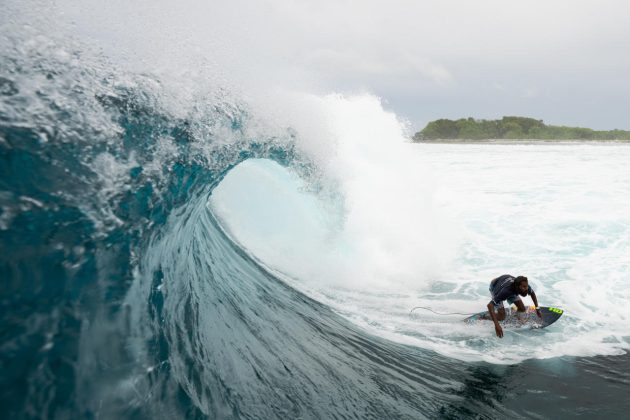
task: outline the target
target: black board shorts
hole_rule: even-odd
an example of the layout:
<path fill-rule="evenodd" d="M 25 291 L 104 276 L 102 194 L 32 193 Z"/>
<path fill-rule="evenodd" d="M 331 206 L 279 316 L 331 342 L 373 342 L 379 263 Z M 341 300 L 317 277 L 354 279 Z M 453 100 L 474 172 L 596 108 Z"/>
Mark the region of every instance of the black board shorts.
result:
<path fill-rule="evenodd" d="M 492 282 L 489 287 L 489 289 L 494 307 L 495 312 L 504 307 L 504 305 L 502 305 L 503 301 L 498 304 L 494 304 L 495 298 L 493 291 L 493 287 L 494 285 Z M 523 299 L 517 294 L 514 295 L 509 297 L 505 300 L 507 302 L 508 306 L 510 306 L 515 302 Z"/>

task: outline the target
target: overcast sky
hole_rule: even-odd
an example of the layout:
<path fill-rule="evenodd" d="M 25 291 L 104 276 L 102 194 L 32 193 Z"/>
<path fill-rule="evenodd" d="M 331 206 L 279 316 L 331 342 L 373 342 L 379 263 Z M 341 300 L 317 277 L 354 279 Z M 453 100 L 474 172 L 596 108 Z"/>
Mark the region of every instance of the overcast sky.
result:
<path fill-rule="evenodd" d="M 600 129 L 630 128 L 630 2 L 618 1 L 396 1 L 354 1 L 298 2 L 276 0 L 271 2 L 286 26 L 280 35 L 293 41 L 287 45 L 296 65 L 316 73 L 333 87 L 342 90 L 365 89 L 381 96 L 387 105 L 419 127 L 429 120 L 441 117 L 455 118 L 471 116 L 478 118 L 495 118 L 504 115 L 525 115 L 543 119 L 549 123 L 587 126 Z"/>
<path fill-rule="evenodd" d="M 78 6 L 85 3 L 68 0 L 72 7 L 84 7 L 82 14 L 72 17 L 84 22 L 92 33 L 107 32 L 109 37 L 144 42 L 142 51 L 153 49 L 166 56 L 203 53 L 229 73 L 242 73 L 265 84 L 282 84 L 319 91 L 370 92 L 380 96 L 387 107 L 420 128 L 430 120 L 442 117 L 496 118 L 505 115 L 532 116 L 553 124 L 576 125 L 599 129 L 630 128 L 630 1 L 531 0 L 522 2 L 504 0 L 478 1 L 463 0 L 417 1 L 333 0 L 188 1 L 141 0 L 130 5 L 120 0 L 113 0 L 105 6 Z M 166 54 L 167 43 L 177 40 L 175 51 Z M 89 7 L 92 19 L 85 17 L 85 10 Z"/>

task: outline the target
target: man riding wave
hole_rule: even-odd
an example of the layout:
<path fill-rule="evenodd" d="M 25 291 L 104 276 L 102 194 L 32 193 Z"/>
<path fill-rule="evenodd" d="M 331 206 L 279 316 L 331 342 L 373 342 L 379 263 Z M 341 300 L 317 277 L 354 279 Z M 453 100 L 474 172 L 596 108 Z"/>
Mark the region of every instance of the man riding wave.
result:
<path fill-rule="evenodd" d="M 537 315 L 542 318 L 542 314 L 538 308 L 538 303 L 536 295 L 533 289 L 529 286 L 527 277 L 522 276 L 514 277 L 508 274 L 505 274 L 491 281 L 489 289 L 492 299 L 487 306 L 490 317 L 494 323 L 496 334 L 499 338 L 503 337 L 503 330 L 498 321 L 505 320 L 506 314 L 505 309 L 503 305 L 503 301 L 507 301 L 508 305 L 515 304 L 519 313 L 523 313 L 527 310 L 521 298 L 530 295 L 535 306 Z"/>

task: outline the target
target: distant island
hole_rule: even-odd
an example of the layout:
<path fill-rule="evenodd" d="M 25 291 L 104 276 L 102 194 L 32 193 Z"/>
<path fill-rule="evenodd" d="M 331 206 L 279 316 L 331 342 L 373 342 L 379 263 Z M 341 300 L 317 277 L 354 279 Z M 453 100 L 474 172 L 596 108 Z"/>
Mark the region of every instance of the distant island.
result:
<path fill-rule="evenodd" d="M 456 120 L 440 119 L 428 123 L 426 127 L 412 136 L 415 142 L 438 140 L 491 140 L 495 139 L 552 140 L 630 140 L 630 131 L 617 130 L 603 131 L 592 130 L 588 128 L 547 125 L 541 120 L 531 118 L 512 116 L 505 116 L 499 120 L 489 120 L 466 118 Z"/>

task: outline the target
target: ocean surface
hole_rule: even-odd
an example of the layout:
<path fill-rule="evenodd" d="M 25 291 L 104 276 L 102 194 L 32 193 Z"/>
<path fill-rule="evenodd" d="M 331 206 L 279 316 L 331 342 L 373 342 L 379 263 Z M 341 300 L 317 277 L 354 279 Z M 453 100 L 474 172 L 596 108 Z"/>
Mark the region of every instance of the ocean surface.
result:
<path fill-rule="evenodd" d="M 624 418 L 630 408 L 630 296 L 630 145 L 614 143 L 511 144 L 411 144 L 405 124 L 373 95 L 314 94 L 292 89 L 270 93 L 252 77 L 247 84 L 230 80 L 217 63 L 185 61 L 186 52 L 172 47 L 173 56 L 137 56 L 155 46 L 118 29 L 124 27 L 73 2 L 8 2 L 1 24 L 0 61 L 0 417 L 10 419 L 341 418 Z M 528 276 L 541 304 L 565 310 L 559 322 L 544 330 L 511 329 L 499 340 L 490 324 L 466 325 L 460 320 L 488 304 L 488 281 L 504 273 Z M 168 35 L 157 45 L 168 51 Z"/>

